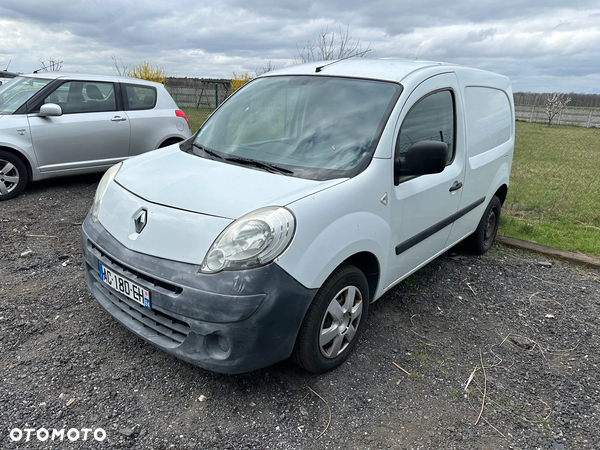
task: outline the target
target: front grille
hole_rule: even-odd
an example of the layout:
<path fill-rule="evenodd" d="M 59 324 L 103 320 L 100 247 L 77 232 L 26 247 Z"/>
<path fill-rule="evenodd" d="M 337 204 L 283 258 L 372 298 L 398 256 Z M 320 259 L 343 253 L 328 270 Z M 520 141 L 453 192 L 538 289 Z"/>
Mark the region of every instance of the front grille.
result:
<path fill-rule="evenodd" d="M 180 345 L 185 339 L 189 333 L 190 329 L 189 325 L 169 315 L 154 309 L 150 310 L 123 296 L 115 292 L 108 286 L 99 281 L 98 283 L 105 295 L 120 311 L 122 319 L 127 318 L 123 322 L 132 321 L 145 327 L 153 331 L 158 335 L 153 340 L 163 345 L 170 347 L 174 347 Z"/>
<path fill-rule="evenodd" d="M 89 241 L 92 251 L 96 257 L 101 258 L 110 262 L 110 265 L 118 267 L 124 272 L 127 277 L 133 280 L 137 279 L 142 280 L 152 285 L 152 287 L 165 291 L 164 293 L 169 293 L 177 295 L 181 293 L 184 290 L 180 287 L 146 275 L 139 272 L 116 261 L 91 242 Z"/>
<path fill-rule="evenodd" d="M 86 263 L 87 268 L 97 287 L 104 295 L 117 309 L 111 308 L 111 313 L 124 323 L 135 329 L 141 325 L 145 330 L 139 334 L 162 346 L 173 348 L 181 344 L 189 334 L 190 326 L 186 323 L 164 312 L 154 309 L 148 309 L 114 290 L 109 286 L 100 280 L 98 269 L 93 267 Z M 181 287 L 159 280 L 141 273 L 115 260 L 88 240 L 90 251 L 104 264 L 121 270 L 121 275 L 145 287 L 151 291 L 151 299 L 160 295 L 172 297 L 184 291 Z"/>

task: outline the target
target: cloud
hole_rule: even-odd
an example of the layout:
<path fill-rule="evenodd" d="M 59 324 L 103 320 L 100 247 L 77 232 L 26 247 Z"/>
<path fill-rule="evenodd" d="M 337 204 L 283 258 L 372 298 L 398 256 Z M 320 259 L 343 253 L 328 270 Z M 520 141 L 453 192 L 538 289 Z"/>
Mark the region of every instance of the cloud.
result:
<path fill-rule="evenodd" d="M 552 0 L 489 2 L 459 0 L 454 2 L 431 0 L 405 2 L 342 0 L 319 1 L 257 0 L 251 3 L 240 0 L 225 0 L 212 4 L 183 0 L 168 5 L 147 0 L 87 0 L 67 2 L 56 0 L 3 0 L 0 9 L 0 69 L 11 61 L 10 69 L 26 72 L 38 69 L 38 59 L 57 58 L 64 61 L 63 70 L 112 74 L 112 54 L 128 66 L 145 61 L 161 66 L 172 76 L 231 77 L 233 71 L 253 71 L 271 60 L 278 68 L 293 63 L 298 49 L 316 38 L 322 29 L 337 33 L 349 26 L 350 35 L 372 49 L 368 57 L 401 57 L 439 60 L 473 66 L 506 74 L 512 78 L 515 90 L 536 90 L 534 83 L 563 85 L 571 82 L 571 91 L 600 92 L 600 85 L 595 82 L 600 71 L 600 9 L 592 1 L 572 1 L 567 4 Z"/>

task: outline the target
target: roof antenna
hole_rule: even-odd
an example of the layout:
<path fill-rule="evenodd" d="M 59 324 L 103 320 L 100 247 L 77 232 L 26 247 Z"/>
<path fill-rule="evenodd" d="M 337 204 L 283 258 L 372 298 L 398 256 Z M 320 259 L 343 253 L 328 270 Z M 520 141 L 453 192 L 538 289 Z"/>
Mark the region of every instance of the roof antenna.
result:
<path fill-rule="evenodd" d="M 372 49 L 368 49 L 362 52 L 353 54 L 348 56 L 331 62 L 324 65 L 320 66 L 315 69 L 315 73 L 318 73 L 322 71 L 322 69 L 333 64 L 352 58 L 357 57 L 361 57 L 371 50 Z"/>

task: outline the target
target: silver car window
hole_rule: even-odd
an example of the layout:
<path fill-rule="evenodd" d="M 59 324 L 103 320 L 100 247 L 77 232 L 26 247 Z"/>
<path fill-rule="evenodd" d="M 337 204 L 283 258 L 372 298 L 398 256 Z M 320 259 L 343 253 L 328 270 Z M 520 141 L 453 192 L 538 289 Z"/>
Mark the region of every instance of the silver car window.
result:
<path fill-rule="evenodd" d="M 156 88 L 148 86 L 130 85 L 123 85 L 124 88 L 126 109 L 131 110 L 143 110 L 152 109 L 156 105 L 157 97 Z"/>
<path fill-rule="evenodd" d="M 113 83 L 103 82 L 70 81 L 61 85 L 51 93 L 44 99 L 44 103 L 53 103 L 57 104 L 61 107 L 64 114 L 77 113 L 117 111 Z"/>
<path fill-rule="evenodd" d="M 37 93 L 48 84 L 52 80 L 26 77 L 15 77 L 9 82 L 1 86 L 0 87 L 0 114 L 12 114 Z"/>

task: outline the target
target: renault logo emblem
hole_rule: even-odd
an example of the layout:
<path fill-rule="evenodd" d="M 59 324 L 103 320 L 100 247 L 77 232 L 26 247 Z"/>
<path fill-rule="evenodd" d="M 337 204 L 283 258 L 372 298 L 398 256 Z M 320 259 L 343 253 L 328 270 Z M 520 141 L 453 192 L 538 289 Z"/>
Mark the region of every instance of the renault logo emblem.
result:
<path fill-rule="evenodd" d="M 134 218 L 134 224 L 136 233 L 140 234 L 145 227 L 147 223 L 147 211 L 146 209 L 142 209 Z"/>

